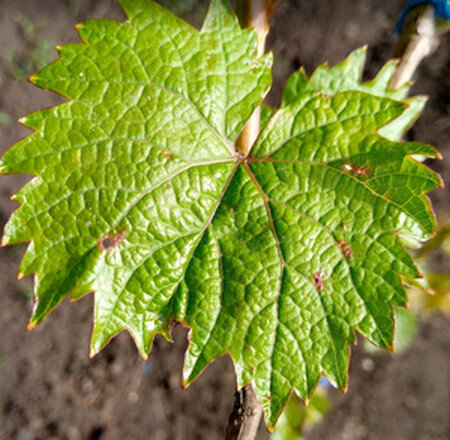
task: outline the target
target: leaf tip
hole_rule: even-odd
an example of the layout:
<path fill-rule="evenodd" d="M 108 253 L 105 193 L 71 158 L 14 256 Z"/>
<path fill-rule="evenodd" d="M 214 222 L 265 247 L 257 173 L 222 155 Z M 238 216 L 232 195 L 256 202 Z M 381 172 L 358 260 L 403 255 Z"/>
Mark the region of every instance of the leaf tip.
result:
<path fill-rule="evenodd" d="M 75 29 L 78 31 L 82 30 L 80 29 L 85 25 L 82 23 L 78 23 L 74 25 Z"/>
<path fill-rule="evenodd" d="M 35 75 L 37 74 L 33 75 L 27 78 L 27 81 L 33 84 L 36 84 L 38 80 L 39 79 L 37 75 Z M 59 47 L 58 45 L 57 48 Z M 20 123 L 20 120 L 19 121 Z"/>
<path fill-rule="evenodd" d="M 37 327 L 38 323 L 32 320 L 30 320 L 26 327 L 26 330 L 29 331 L 30 331 Z"/>
<path fill-rule="evenodd" d="M 139 353 L 141 357 L 144 362 L 148 361 L 149 357 L 149 356 L 148 352 L 145 352 L 138 348 Z"/>
<path fill-rule="evenodd" d="M 194 371 L 186 372 L 185 370 L 186 366 L 186 362 L 183 369 L 183 374 L 181 384 L 182 389 L 185 389 L 189 387 L 195 380 L 198 377 L 199 373 L 197 374 L 196 375 Z"/>
<path fill-rule="evenodd" d="M 400 102 L 399 100 L 399 105 L 400 103 L 403 109 L 403 111 L 407 110 L 411 105 L 411 104 L 405 101 L 406 102 Z"/>
<path fill-rule="evenodd" d="M 185 376 L 182 377 L 181 385 L 182 389 L 185 389 L 189 387 L 191 383 L 195 380 L 195 375 L 194 378 L 191 372 L 189 375 Z"/>
<path fill-rule="evenodd" d="M 346 381 L 345 384 L 342 384 L 338 386 L 338 389 L 345 394 L 347 394 L 348 390 L 348 381 Z"/>
<path fill-rule="evenodd" d="M 266 425 L 267 429 L 268 430 L 270 434 L 274 434 L 273 433 L 275 429 L 275 424 L 273 423 L 268 424 Z"/>
<path fill-rule="evenodd" d="M 388 340 L 390 341 L 385 341 L 385 344 L 381 347 L 384 348 L 394 354 L 396 353 L 394 337 L 394 333 L 392 333 L 392 337 Z"/>

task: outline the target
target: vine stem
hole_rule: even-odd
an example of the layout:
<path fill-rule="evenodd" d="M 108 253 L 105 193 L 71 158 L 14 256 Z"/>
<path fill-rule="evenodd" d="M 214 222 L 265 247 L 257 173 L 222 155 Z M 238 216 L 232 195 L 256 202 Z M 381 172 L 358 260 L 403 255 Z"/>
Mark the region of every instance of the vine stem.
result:
<path fill-rule="evenodd" d="M 402 32 L 396 47 L 394 54 L 394 58 L 400 59 L 393 76 L 390 86 L 393 90 L 399 88 L 411 80 L 415 72 L 422 60 L 437 49 L 439 42 L 439 33 L 436 28 L 434 17 L 434 6 L 428 3 L 424 3 L 412 8 L 408 14 L 402 28 Z"/>
<path fill-rule="evenodd" d="M 272 7 L 267 0 L 237 0 L 236 11 L 242 27 L 249 27 L 255 29 L 258 37 L 257 48 L 258 56 L 262 56 L 265 51 L 265 45 L 266 39 L 269 29 L 269 16 Z M 237 151 L 241 152 L 244 156 L 248 156 L 249 152 L 259 133 L 260 125 L 260 107 L 258 107 L 245 125 L 237 140 Z"/>
<path fill-rule="evenodd" d="M 263 411 L 262 407 L 251 384 L 250 383 L 236 392 L 235 397 L 235 403 L 232 411 L 230 415 L 226 432 L 226 440 L 254 440 L 260 423 Z M 240 23 L 243 28 L 252 28 L 256 30 L 257 36 L 257 52 L 258 56 L 262 56 L 265 51 L 265 45 L 266 39 L 269 29 L 269 17 L 272 7 L 267 0 L 238 0 L 236 6 L 236 10 Z M 236 145 L 237 151 L 243 155 L 248 156 L 252 146 L 256 140 L 260 129 L 260 107 L 259 105 L 243 128 L 237 140 Z"/>
<path fill-rule="evenodd" d="M 251 385 L 250 384 L 238 390 L 235 394 L 235 401 L 234 406 L 229 418 L 226 434 L 226 440 L 254 440 L 258 430 L 263 410 L 261 404 L 258 402 L 256 394 Z"/>

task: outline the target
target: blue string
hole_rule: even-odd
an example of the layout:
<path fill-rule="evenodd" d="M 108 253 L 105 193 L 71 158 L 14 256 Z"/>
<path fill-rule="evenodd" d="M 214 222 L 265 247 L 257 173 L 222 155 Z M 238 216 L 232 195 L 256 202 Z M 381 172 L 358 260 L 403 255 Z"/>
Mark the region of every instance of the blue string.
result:
<path fill-rule="evenodd" d="M 400 34 L 407 15 L 411 9 L 420 4 L 429 3 L 433 5 L 435 9 L 435 19 L 439 18 L 450 19 L 450 0 L 410 0 L 407 5 L 403 11 L 401 16 L 397 24 L 396 28 L 398 33 Z"/>

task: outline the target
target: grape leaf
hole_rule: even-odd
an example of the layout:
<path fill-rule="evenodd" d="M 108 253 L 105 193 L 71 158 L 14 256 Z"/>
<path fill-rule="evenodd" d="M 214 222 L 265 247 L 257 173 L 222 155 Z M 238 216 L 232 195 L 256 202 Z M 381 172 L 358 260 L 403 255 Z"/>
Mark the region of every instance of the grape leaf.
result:
<path fill-rule="evenodd" d="M 235 150 L 236 137 L 271 86 L 271 56 L 257 57 L 255 32 L 241 29 L 226 0 L 213 0 L 200 33 L 150 0 L 120 0 L 129 21 L 91 20 L 77 27 L 83 43 L 59 47 L 61 57 L 31 79 L 35 84 L 70 98 L 67 103 L 26 116 L 22 122 L 36 132 L 12 147 L 1 160 L 2 173 L 29 173 L 37 176 L 14 197 L 22 204 L 5 227 L 4 244 L 32 241 L 21 264 L 21 276 L 35 274 L 35 304 L 29 327 L 39 324 L 70 291 L 73 300 L 95 291 L 95 312 L 91 354 L 95 354 L 123 329 L 130 331 L 142 356 L 147 357 L 156 332 L 170 338 L 171 322 L 180 321 L 191 327 L 190 344 L 186 354 L 183 383 L 187 385 L 214 359 L 228 352 L 233 358 L 240 387 L 252 381 L 271 429 L 293 389 L 307 401 L 323 372 L 335 386 L 345 390 L 348 379 L 349 343 L 355 342 L 354 330 L 381 347 L 392 348 L 394 328 L 393 305 L 405 305 L 407 300 L 399 274 L 417 278 L 419 272 L 399 239 L 402 234 L 424 241 L 433 233 L 435 222 L 425 193 L 440 185 L 440 178 L 410 156 L 416 153 L 436 158 L 435 148 L 423 144 L 393 142 L 376 133 L 404 113 L 404 103 L 356 90 L 328 96 L 307 89 L 272 114 L 247 158 Z"/>
<path fill-rule="evenodd" d="M 426 96 L 407 97 L 411 84 L 410 82 L 395 90 L 389 87 L 393 75 L 395 71 L 397 62 L 393 60 L 387 62 L 378 74 L 373 80 L 365 82 L 361 81 L 363 70 L 367 55 L 365 46 L 351 53 L 347 59 L 332 68 L 328 68 L 326 63 L 318 67 L 309 80 L 302 68 L 296 72 L 288 79 L 283 96 L 283 104 L 290 102 L 309 90 L 315 90 L 330 94 L 352 90 L 366 92 L 378 96 L 390 98 L 404 102 L 407 106 L 404 112 L 395 120 L 380 129 L 379 133 L 390 140 L 400 140 L 405 133 L 420 115 L 426 102 Z"/>

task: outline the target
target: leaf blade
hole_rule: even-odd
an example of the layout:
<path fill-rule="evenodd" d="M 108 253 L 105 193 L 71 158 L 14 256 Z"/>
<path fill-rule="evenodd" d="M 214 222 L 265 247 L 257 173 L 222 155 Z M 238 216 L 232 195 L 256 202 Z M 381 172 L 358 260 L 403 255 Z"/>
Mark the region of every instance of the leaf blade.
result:
<path fill-rule="evenodd" d="M 396 90 L 390 88 L 390 83 L 396 67 L 396 61 L 388 61 L 373 80 L 362 83 L 362 74 L 367 55 L 365 46 L 351 53 L 346 60 L 331 68 L 324 64 L 318 67 L 309 80 L 302 69 L 294 73 L 288 80 L 284 92 L 282 105 L 286 105 L 308 91 L 316 90 L 329 94 L 333 94 L 348 91 L 359 91 L 404 102 L 407 106 L 401 116 L 380 130 L 380 134 L 394 141 L 398 141 L 418 118 L 422 111 L 426 102 L 426 98 L 422 96 L 406 98 L 411 86 L 410 82 Z"/>

